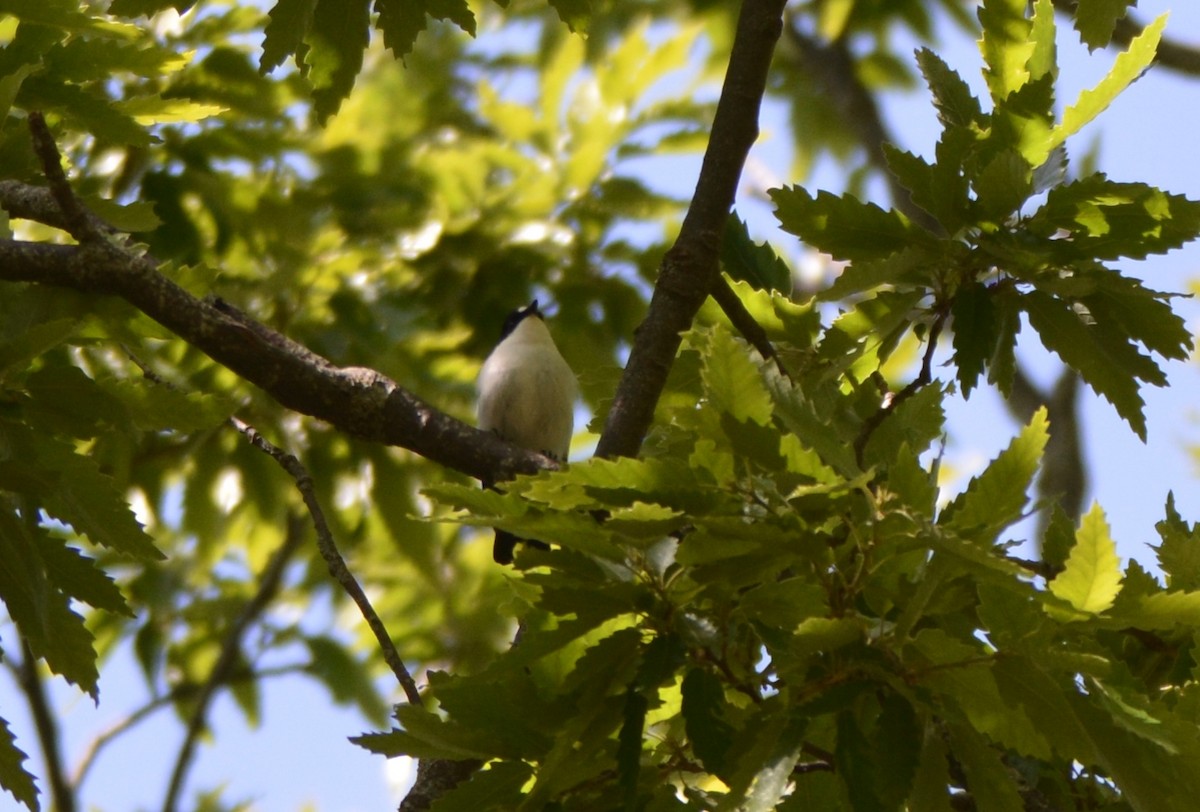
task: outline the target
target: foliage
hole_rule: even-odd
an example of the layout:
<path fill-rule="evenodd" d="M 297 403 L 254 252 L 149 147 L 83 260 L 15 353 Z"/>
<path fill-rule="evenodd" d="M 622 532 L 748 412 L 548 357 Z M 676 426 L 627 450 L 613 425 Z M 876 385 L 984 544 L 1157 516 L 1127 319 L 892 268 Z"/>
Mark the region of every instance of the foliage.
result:
<path fill-rule="evenodd" d="M 1155 21 L 1116 58 L 1108 76 L 1055 117 L 1055 22 L 1051 0 L 986 0 L 979 12 L 986 100 L 928 47 L 916 56 L 943 131 L 931 159 L 887 148 L 887 168 L 927 218 L 795 185 L 771 191 L 781 228 L 848 265 L 833 285 L 814 298 L 791 297 L 787 262 L 732 216 L 719 255 L 737 298 L 780 353 L 768 362 L 711 306 L 688 332 L 640 459 L 589 459 L 490 491 L 412 455 L 358 441 L 290 413 L 128 305 L 42 286 L 5 283 L 0 319 L 0 592 L 8 612 L 4 656 L 42 665 L 95 698 L 106 658 L 131 640 L 150 696 L 190 719 L 191 700 L 259 594 L 259 575 L 299 528 L 300 498 L 272 461 L 242 441 L 226 420 L 235 413 L 305 458 L 331 522 L 404 658 L 429 672 L 425 706 L 397 705 L 392 729 L 356 739 L 374 753 L 485 763 L 433 808 L 945 809 L 965 798 L 981 809 L 1188 809 L 1200 790 L 1195 628 L 1200 622 L 1197 536 L 1168 499 L 1157 555 L 1165 586 L 1134 561 L 1122 572 L 1102 509 L 1048 523 L 1042 563 L 1016 559 L 1008 532 L 1023 516 L 1050 430 L 1044 410 L 952 501 L 940 485 L 936 444 L 945 431 L 942 401 L 953 388 L 1014 387 L 1016 334 L 1026 325 L 1144 438 L 1142 384 L 1166 385 L 1158 360 L 1186 358 L 1193 340 L 1165 294 L 1121 274 L 1117 262 L 1169 251 L 1200 234 L 1200 204 L 1143 184 L 1072 171 L 1066 144 L 1152 63 L 1166 20 Z M 692 92 L 728 58 L 730 9 L 711 3 L 513 3 L 281 0 L 272 7 L 142 0 L 101 3 L 9 3 L 0 26 L 0 171 L 6 179 L 42 183 L 25 113 L 45 111 L 87 206 L 141 241 L 183 287 L 225 298 L 337 364 L 374 367 L 452 414 L 469 419 L 472 379 L 507 307 L 548 292 L 559 305 L 554 330 L 590 405 L 602 411 L 684 205 L 640 181 L 637 161 L 702 146 L 712 109 Z M 329 617 L 294 616 L 334 594 L 319 556 L 297 552 L 252 641 L 238 641 L 235 699 L 252 720 L 280 654 L 380 727 L 387 716 L 373 682 L 380 660 L 364 631 L 351 645 Z M 897 24 L 931 36 L 926 3 L 808 3 L 799 12 L 824 39 L 871 41 L 861 74 L 904 83 L 912 71 L 882 44 Z M 800 164 L 845 142 L 833 111 L 810 107 L 812 71 L 782 52 L 774 92 L 790 92 Z M 0 785 L 31 810 L 40 806 L 20 745 L 0 719 Z M 498 527 L 554 545 L 520 551 L 515 574 L 496 572 L 475 528 Z M 1106 46 L 1125 3 L 1082 3 L 1074 24 L 1089 47 Z M 897 347 L 923 341 L 926 352 L 912 382 L 891 391 Z M 935 380 L 931 360 L 949 330 L 955 381 Z M 13 220 L 8 236 L 64 242 L 61 230 Z M 969 28 L 964 3 L 940 5 Z M 536 29 L 536 49 L 512 32 Z"/>

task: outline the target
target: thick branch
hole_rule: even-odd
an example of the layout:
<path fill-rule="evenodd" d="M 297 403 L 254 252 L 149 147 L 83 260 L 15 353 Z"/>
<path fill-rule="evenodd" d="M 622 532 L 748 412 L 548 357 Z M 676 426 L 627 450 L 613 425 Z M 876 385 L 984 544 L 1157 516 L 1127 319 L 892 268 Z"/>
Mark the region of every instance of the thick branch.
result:
<path fill-rule="evenodd" d="M 192 345 L 268 393 L 283 406 L 323 420 L 355 437 L 406 448 L 432 461 L 481 479 L 501 480 L 555 465 L 551 459 L 507 444 L 489 432 L 481 432 L 433 408 L 386 377 L 368 368 L 341 368 L 261 324 L 255 322 L 218 300 L 199 300 L 159 272 L 155 259 L 114 248 L 113 244 L 62 245 L 0 239 L 0 279 L 53 285 L 121 297 Z M 36 216 L 42 223 L 56 218 L 42 216 L 41 207 L 47 199 L 29 188 L 9 182 L 0 184 L 0 204 L 15 216 Z"/>
<path fill-rule="evenodd" d="M 741 7 L 730 60 L 694 196 L 676 242 L 664 258 L 646 319 L 640 327 L 595 454 L 602 457 L 636 456 L 652 420 L 653 413 L 681 340 L 681 333 L 689 327 L 702 304 L 718 280 L 718 255 L 720 241 L 748 152 L 757 138 L 759 111 L 774 48 L 782 30 L 782 13 L 786 0 L 745 0 Z"/>

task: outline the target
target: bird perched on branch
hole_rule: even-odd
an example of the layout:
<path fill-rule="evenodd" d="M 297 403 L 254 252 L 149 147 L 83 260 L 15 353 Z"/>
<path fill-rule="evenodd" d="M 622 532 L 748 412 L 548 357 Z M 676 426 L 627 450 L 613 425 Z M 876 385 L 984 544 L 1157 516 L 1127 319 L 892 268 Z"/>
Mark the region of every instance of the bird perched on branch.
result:
<path fill-rule="evenodd" d="M 577 379 L 555 344 L 544 321 L 544 317 L 535 298 L 529 306 L 515 310 L 506 318 L 499 342 L 482 366 L 477 382 L 478 395 L 477 412 L 479 428 L 493 432 L 515 445 L 544 454 L 560 462 L 566 461 L 574 424 L 574 405 L 578 395 Z M 512 562 L 515 545 L 520 539 L 510 533 L 496 529 L 493 553 L 495 561 L 504 565 Z"/>

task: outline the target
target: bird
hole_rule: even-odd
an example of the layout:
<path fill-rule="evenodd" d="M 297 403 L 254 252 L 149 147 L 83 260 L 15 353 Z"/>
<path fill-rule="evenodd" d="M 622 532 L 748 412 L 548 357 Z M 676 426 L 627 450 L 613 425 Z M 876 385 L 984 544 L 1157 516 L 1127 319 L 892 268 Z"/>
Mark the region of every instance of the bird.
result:
<path fill-rule="evenodd" d="M 579 394 L 577 377 L 559 351 L 544 321 L 544 316 L 535 298 L 530 305 L 515 310 L 505 319 L 499 342 L 483 363 L 477 381 L 477 424 L 480 429 L 493 432 L 506 441 L 523 448 L 541 453 L 560 462 L 566 462 L 574 426 L 574 406 Z M 516 543 L 522 540 L 510 533 L 496 529 L 492 556 L 498 564 L 511 564 Z"/>

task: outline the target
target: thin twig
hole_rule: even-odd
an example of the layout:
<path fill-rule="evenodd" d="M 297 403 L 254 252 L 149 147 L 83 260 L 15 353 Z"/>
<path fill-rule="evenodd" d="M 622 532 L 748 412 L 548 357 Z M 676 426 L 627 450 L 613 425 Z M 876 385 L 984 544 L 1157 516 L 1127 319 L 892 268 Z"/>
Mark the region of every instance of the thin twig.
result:
<path fill-rule="evenodd" d="M 424 704 L 416 684 L 403 662 L 381 620 L 354 576 L 349 570 L 339 552 L 316 495 L 312 477 L 295 456 L 273 445 L 252 427 L 235 417 L 231 421 L 249 442 L 275 459 L 294 480 L 308 510 L 317 534 L 318 548 L 331 574 L 356 604 L 378 642 L 384 659 L 395 675 L 410 703 L 419 706 Z"/>
<path fill-rule="evenodd" d="M 218 690 L 229 683 L 241 655 L 243 637 L 252 624 L 262 615 L 279 590 L 283 573 L 304 540 L 299 516 L 290 516 L 284 542 L 273 555 L 262 575 L 258 589 L 236 619 L 224 639 L 219 656 L 206 681 L 202 685 L 187 727 L 184 741 L 178 753 L 163 806 L 164 812 L 175 812 L 199 737 L 207 725 L 208 710 Z"/>
<path fill-rule="evenodd" d="M 920 371 L 917 377 L 893 397 L 889 399 L 864 422 L 859 434 L 854 443 L 856 462 L 863 467 L 865 448 L 870 438 L 879 425 L 905 401 L 914 395 L 922 388 L 932 382 L 932 362 L 939 338 L 948 316 L 948 309 L 943 309 L 938 314 L 931 325 L 927 338 L 927 344 Z"/>
<path fill-rule="evenodd" d="M 42 113 L 32 110 L 28 115 L 28 123 L 35 152 L 38 156 L 51 191 L 64 217 L 66 230 L 80 243 L 103 242 L 105 237 L 95 226 L 89 214 L 74 193 L 64 173 L 61 155 Z"/>
<path fill-rule="evenodd" d="M 772 360 L 783 377 L 790 380 L 791 376 L 763 328 L 746 308 L 723 276 L 718 276 L 711 295 L 729 319 L 731 323 L 765 360 Z"/>
<path fill-rule="evenodd" d="M 99 757 L 108 745 L 158 711 L 181 701 L 190 699 L 199 694 L 203 686 L 193 683 L 182 683 L 172 687 L 166 694 L 155 696 L 145 704 L 103 730 L 91 741 L 74 772 L 72 783 L 76 791 L 80 790 L 89 773 Z M 246 682 L 258 682 L 271 677 L 302 673 L 309 668 L 309 664 L 302 663 L 259 670 L 248 669 L 231 674 L 224 684 L 231 685 Z"/>
<path fill-rule="evenodd" d="M 74 792 L 64 772 L 60 743 L 60 735 L 57 720 L 44 689 L 37 667 L 37 661 L 28 643 L 22 641 L 23 657 L 21 662 L 15 669 L 19 682 L 28 702 L 42 750 L 54 808 L 58 812 L 75 812 L 77 807 Z"/>

